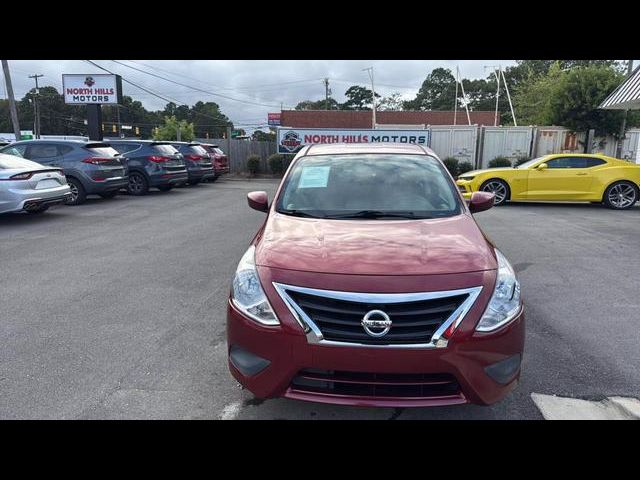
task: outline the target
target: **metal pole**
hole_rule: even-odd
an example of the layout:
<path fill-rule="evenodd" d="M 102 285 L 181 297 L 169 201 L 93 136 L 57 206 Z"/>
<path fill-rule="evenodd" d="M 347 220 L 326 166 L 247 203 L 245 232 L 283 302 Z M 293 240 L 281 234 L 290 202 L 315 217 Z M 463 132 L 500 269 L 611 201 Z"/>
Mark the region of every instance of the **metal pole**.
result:
<path fill-rule="evenodd" d="M 7 60 L 1 60 L 2 64 L 5 80 L 7 94 L 8 98 L 12 122 L 16 139 L 17 142 L 21 139 L 21 135 L 14 94 L 12 86 L 9 68 Z"/>
<path fill-rule="evenodd" d="M 329 79 L 327 78 L 324 79 L 325 91 L 325 110 L 329 110 Z"/>
<path fill-rule="evenodd" d="M 370 77 L 372 88 L 372 128 L 375 129 L 376 127 L 376 112 L 375 93 L 374 82 L 373 67 L 369 67 L 364 69 L 363 70 L 363 71 L 367 71 Z"/>
<path fill-rule="evenodd" d="M 513 120 L 515 126 L 517 127 L 517 122 L 509 92 L 507 83 L 506 78 L 504 75 L 504 71 L 503 71 L 500 66 L 500 70 L 502 77 L 504 85 L 506 91 L 509 104 Z"/>
<path fill-rule="evenodd" d="M 120 108 L 120 104 L 116 105 L 117 118 L 118 132 L 118 136 L 119 138 L 123 138 L 121 125 Z"/>
<path fill-rule="evenodd" d="M 500 82 L 500 78 L 497 72 L 498 71 L 494 69 L 494 73 L 497 81 L 496 103 L 496 105 L 494 119 L 494 126 L 497 126 L 498 120 L 498 108 L 499 102 Z"/>
<path fill-rule="evenodd" d="M 460 84 L 464 101 L 465 108 L 469 126 L 471 125 L 470 116 L 468 106 L 466 99 L 466 94 L 464 88 L 463 82 L 461 80 Z"/>
<path fill-rule="evenodd" d="M 43 77 L 43 74 L 35 74 L 27 76 L 34 79 L 36 88 L 35 87 L 34 104 L 34 121 L 35 126 L 34 128 L 35 132 L 35 136 L 38 140 L 40 138 L 41 132 L 40 109 L 38 100 L 39 96 L 39 91 L 38 78 Z"/>
<path fill-rule="evenodd" d="M 376 103 L 374 83 L 374 76 L 373 67 L 371 67 L 371 73 L 372 95 L 372 111 L 373 113 L 372 118 L 373 124 L 372 128 L 375 129 L 377 124 L 376 117 Z"/>
<path fill-rule="evenodd" d="M 458 86 L 459 80 L 459 68 L 460 67 L 456 66 L 456 87 L 454 105 L 454 120 L 453 125 L 455 126 L 457 123 L 457 112 L 458 94 L 459 84 Z"/>
<path fill-rule="evenodd" d="M 627 108 L 623 114 L 622 123 L 616 150 L 616 158 L 622 158 L 622 151 L 624 140 L 626 136 L 626 126 L 627 118 L 629 110 Z M 627 77 L 625 78 L 629 78 L 632 73 L 633 69 L 633 60 L 629 60 L 628 62 Z"/>

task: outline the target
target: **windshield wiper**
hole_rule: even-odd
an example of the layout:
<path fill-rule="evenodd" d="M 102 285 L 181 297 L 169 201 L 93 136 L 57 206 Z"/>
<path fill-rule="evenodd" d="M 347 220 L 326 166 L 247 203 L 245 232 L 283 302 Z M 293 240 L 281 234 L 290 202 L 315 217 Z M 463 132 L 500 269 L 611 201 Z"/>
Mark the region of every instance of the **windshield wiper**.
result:
<path fill-rule="evenodd" d="M 316 218 L 321 218 L 319 217 L 311 214 L 307 212 L 302 210 L 292 209 L 281 209 L 279 210 L 275 210 L 279 213 L 285 214 L 288 215 L 301 217 Z"/>
<path fill-rule="evenodd" d="M 330 215 L 325 216 L 324 218 L 333 219 L 360 218 L 369 218 L 373 219 L 390 217 L 395 218 L 420 219 L 430 218 L 432 217 L 417 216 L 412 212 L 387 212 L 375 210 L 364 210 L 355 212 L 342 214 Z"/>

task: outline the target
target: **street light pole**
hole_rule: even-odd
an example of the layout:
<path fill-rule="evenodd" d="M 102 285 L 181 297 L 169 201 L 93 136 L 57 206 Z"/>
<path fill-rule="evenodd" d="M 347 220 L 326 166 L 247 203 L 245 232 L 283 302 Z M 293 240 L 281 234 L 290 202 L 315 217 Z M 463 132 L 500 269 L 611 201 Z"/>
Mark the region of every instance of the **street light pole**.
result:
<path fill-rule="evenodd" d="M 35 74 L 33 75 L 29 75 L 28 78 L 34 78 L 35 82 L 34 109 L 35 125 L 34 127 L 35 131 L 35 136 L 38 140 L 40 137 L 40 111 L 38 99 L 39 97 L 39 91 L 38 78 L 43 77 L 43 74 Z"/>
<path fill-rule="evenodd" d="M 363 69 L 363 70 L 368 72 L 370 77 L 372 89 L 372 128 L 375 129 L 376 127 L 376 102 L 375 97 L 374 78 L 373 67 L 374 66 Z"/>

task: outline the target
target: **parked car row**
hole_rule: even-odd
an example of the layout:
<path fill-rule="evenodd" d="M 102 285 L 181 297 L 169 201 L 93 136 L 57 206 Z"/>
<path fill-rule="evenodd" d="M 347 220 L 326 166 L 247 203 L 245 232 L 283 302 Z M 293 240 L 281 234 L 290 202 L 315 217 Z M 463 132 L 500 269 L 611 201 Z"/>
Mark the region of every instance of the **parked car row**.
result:
<path fill-rule="evenodd" d="M 106 142 L 74 140 L 28 140 L 15 142 L 0 148 L 0 213 L 23 211 L 40 214 L 56 203 L 75 205 L 84 203 L 88 195 L 98 195 L 104 198 L 113 198 L 124 188 L 132 195 L 146 195 L 151 187 L 165 192 L 184 184 L 195 185 L 204 181 L 214 181 L 221 175 L 229 172 L 228 159 L 218 145 L 184 142 L 118 139 Z"/>

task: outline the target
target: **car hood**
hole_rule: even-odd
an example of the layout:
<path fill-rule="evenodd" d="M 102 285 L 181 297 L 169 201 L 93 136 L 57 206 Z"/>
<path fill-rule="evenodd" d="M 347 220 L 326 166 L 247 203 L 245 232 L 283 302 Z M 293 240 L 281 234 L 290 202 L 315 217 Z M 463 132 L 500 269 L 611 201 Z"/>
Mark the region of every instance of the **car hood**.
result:
<path fill-rule="evenodd" d="M 490 172 L 505 172 L 512 171 L 515 169 L 512 167 L 497 167 L 499 168 L 494 168 L 477 170 L 469 171 L 459 175 L 459 177 L 464 176 L 475 176 L 483 173 Z"/>
<path fill-rule="evenodd" d="M 440 219 L 418 220 L 331 220 L 294 217 L 273 212 L 269 217 L 256 247 L 256 265 L 268 267 L 323 273 L 383 275 L 418 275 L 458 273 L 496 269 L 496 261 L 493 250 L 472 217 L 466 214 Z"/>

